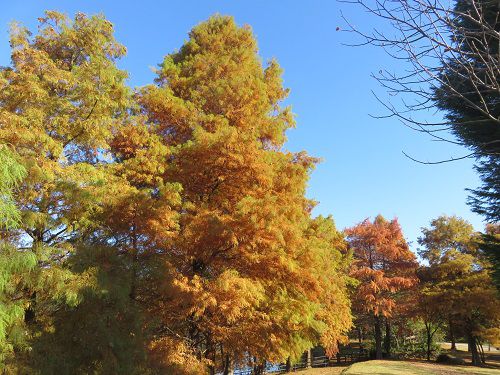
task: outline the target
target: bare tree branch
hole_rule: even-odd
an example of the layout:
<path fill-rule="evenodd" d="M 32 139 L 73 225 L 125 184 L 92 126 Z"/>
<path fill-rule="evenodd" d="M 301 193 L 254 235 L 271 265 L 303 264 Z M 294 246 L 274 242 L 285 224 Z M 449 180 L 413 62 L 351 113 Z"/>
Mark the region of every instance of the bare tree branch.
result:
<path fill-rule="evenodd" d="M 357 35 L 360 41 L 348 45 L 355 46 L 370 45 L 380 47 L 391 57 L 404 65 L 407 69 L 399 73 L 382 70 L 372 75 L 387 92 L 390 100 L 382 100 L 375 94 L 376 99 L 383 104 L 388 113 L 382 116 L 372 116 L 378 118 L 397 118 L 413 130 L 427 134 L 432 138 L 439 141 L 469 147 L 470 145 L 438 135 L 440 132 L 453 130 L 458 126 L 467 126 L 483 122 L 500 127 L 500 115 L 497 110 L 500 99 L 500 53 L 492 53 L 492 46 L 500 45 L 499 13 L 491 15 L 491 4 L 499 8 L 498 0 L 468 0 L 467 7 L 457 7 L 452 1 L 436 0 L 338 0 L 342 3 L 354 4 L 364 11 L 375 16 L 390 26 L 387 32 L 376 28 L 366 31 L 361 29 L 341 13 L 347 27 L 345 31 Z M 459 119 L 448 114 L 443 121 L 430 122 L 421 118 L 428 118 L 428 111 L 437 110 L 436 103 L 437 94 L 457 103 L 478 115 L 476 120 Z M 487 142 L 473 145 L 474 152 L 465 156 L 450 158 L 449 162 L 472 157 L 481 157 L 489 155 L 497 155 L 497 151 L 486 146 L 499 142 L 498 138 Z M 423 163 L 426 164 L 439 164 L 445 161 Z M 465 21 L 469 27 L 462 26 Z"/>

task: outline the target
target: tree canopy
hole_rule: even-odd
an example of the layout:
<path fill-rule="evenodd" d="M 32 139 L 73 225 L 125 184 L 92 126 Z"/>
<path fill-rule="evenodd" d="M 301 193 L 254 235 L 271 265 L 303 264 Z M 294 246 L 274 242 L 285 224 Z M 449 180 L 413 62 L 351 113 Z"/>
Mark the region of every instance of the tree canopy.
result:
<path fill-rule="evenodd" d="M 42 17 L 37 35 L 16 24 L 11 31 L 12 66 L 1 69 L 0 141 L 14 149 L 20 167 L 2 152 L 2 210 L 10 212 L 2 219 L 19 225 L 7 231 L 8 259 L 29 254 L 29 279 L 16 290 L 23 305 L 14 312 L 23 323 L 28 350 L 12 359 L 11 366 L 51 373 L 157 373 L 191 373 L 228 371 L 237 364 L 260 367 L 265 362 L 299 358 L 306 349 L 321 342 L 332 355 L 351 327 L 350 302 L 346 293 L 348 259 L 342 234 L 337 231 L 331 217 L 311 217 L 315 202 L 305 197 L 306 182 L 317 160 L 305 154 L 282 151 L 286 130 L 295 125 L 291 109 L 279 105 L 289 91 L 282 87 L 281 69 L 275 60 L 263 65 L 250 27 L 238 27 L 231 17 L 215 16 L 195 27 L 180 51 L 167 55 L 157 71 L 155 83 L 139 89 L 134 96 L 125 83 L 128 74 L 117 67 L 117 60 L 125 54 L 125 48 L 114 39 L 112 24 L 102 16 L 88 16 L 78 13 L 73 20 L 52 10 Z M 7 286 L 17 278 L 8 273 Z M 14 181 L 20 185 L 12 192 Z M 22 169 L 27 173 L 20 182 Z"/>
<path fill-rule="evenodd" d="M 375 332 L 376 352 L 377 359 L 382 359 L 381 317 L 390 317 L 396 308 L 397 292 L 410 288 L 417 282 L 415 272 L 417 265 L 415 255 L 410 251 L 397 219 L 389 221 L 379 215 L 372 221 L 367 219 L 346 231 L 348 242 L 353 252 L 354 258 L 353 268 L 350 274 L 360 282 L 353 300 L 360 314 L 368 314 L 372 317 Z"/>
<path fill-rule="evenodd" d="M 474 232 L 472 226 L 464 220 L 457 217 L 449 217 L 443 216 L 432 221 L 429 229 L 423 228 L 423 235 L 418 241 L 423 247 L 419 254 L 429 262 L 429 267 L 423 271 L 427 276 L 424 277 L 428 282 L 424 291 L 426 298 L 435 314 L 453 326 L 449 329 L 461 330 L 467 337 L 472 354 L 473 365 L 483 363 L 484 359 L 477 348 L 487 329 L 498 327 L 500 306 L 496 290 L 492 281 L 487 259 L 481 251 L 478 241 L 480 235 Z"/>
<path fill-rule="evenodd" d="M 475 346 L 484 338 L 496 343 L 498 336 L 498 302 L 492 282 L 495 260 L 490 254 L 498 242 L 498 226 L 489 225 L 485 234 L 474 233 L 472 226 L 458 217 L 439 217 L 422 233 L 420 255 L 427 263 L 419 267 L 397 219 L 387 220 L 380 215 L 340 232 L 331 216 L 313 215 L 316 202 L 306 195 L 309 178 L 319 160 L 303 152 L 290 152 L 285 147 L 287 131 L 296 125 L 291 108 L 283 104 L 290 91 L 283 86 L 282 71 L 277 61 L 262 62 L 252 28 L 237 25 L 232 17 L 216 15 L 194 27 L 179 49 L 163 57 L 150 84 L 132 90 L 127 84 L 128 73 L 117 66 L 127 49 L 115 39 L 113 26 L 103 15 L 89 16 L 78 12 L 72 19 L 57 11 L 46 11 L 35 34 L 17 23 L 11 28 L 11 65 L 0 68 L 0 372 L 16 374 L 229 374 L 237 367 L 250 367 L 253 375 L 262 374 L 268 364 L 287 363 L 289 368 L 314 346 L 320 345 L 330 359 L 349 341 L 350 330 L 366 324 L 372 327 L 377 359 L 390 352 L 394 335 L 399 334 L 408 316 L 423 320 L 429 333 L 432 325 L 451 325 Z"/>

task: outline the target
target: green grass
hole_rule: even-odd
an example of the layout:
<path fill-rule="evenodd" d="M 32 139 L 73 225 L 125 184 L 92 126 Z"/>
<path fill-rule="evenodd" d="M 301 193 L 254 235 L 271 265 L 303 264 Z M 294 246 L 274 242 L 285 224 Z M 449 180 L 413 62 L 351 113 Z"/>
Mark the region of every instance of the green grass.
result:
<path fill-rule="evenodd" d="M 337 367 L 334 367 L 316 368 L 305 370 L 304 370 L 293 372 L 292 371 L 291 375 L 297 374 L 295 375 L 340 375 L 342 372 L 346 367 L 347 366 L 341 366 Z"/>
<path fill-rule="evenodd" d="M 489 375 L 500 375 L 500 370 L 496 369 L 480 368 L 469 366 L 460 366 L 444 365 L 432 363 L 401 361 L 375 360 L 371 361 L 356 363 L 344 370 L 341 374 L 350 375 L 435 375 L 455 375 L 466 374 Z"/>
<path fill-rule="evenodd" d="M 424 375 L 429 372 L 424 369 L 412 366 L 409 362 L 395 361 L 374 360 L 370 361 L 359 363 L 354 364 L 344 371 L 344 374 L 354 375 L 375 374 L 393 375 L 406 374 Z"/>

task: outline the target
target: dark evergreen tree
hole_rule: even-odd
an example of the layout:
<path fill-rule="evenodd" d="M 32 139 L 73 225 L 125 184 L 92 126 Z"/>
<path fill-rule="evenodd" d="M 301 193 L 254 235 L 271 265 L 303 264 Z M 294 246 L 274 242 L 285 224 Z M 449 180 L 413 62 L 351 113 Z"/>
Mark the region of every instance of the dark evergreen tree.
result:
<path fill-rule="evenodd" d="M 453 24 L 453 45 L 462 51 L 460 58 L 453 54 L 447 62 L 440 74 L 443 83 L 435 91 L 435 99 L 437 106 L 445 112 L 451 126 L 451 131 L 462 143 L 470 148 L 476 158 L 476 168 L 483 183 L 481 187 L 471 191 L 472 195 L 469 200 L 473 210 L 482 215 L 490 222 L 498 222 L 500 218 L 500 94 L 491 84 L 491 69 L 499 69 L 499 44 L 498 35 L 484 32 L 484 23 L 496 31 L 500 30 L 499 1 L 483 0 L 471 2 L 463 0 L 458 0 L 455 5 L 456 17 Z M 478 6 L 483 16 L 481 24 L 465 15 L 475 11 Z M 474 75 L 479 79 L 470 79 Z M 498 84 L 498 75 L 495 76 Z"/>
<path fill-rule="evenodd" d="M 490 223 L 500 221 L 500 177 L 500 67 L 499 45 L 500 39 L 500 3 L 496 0 L 458 0 L 448 3 L 430 0 L 395 0 L 391 1 L 375 0 L 356 0 L 348 3 L 358 4 L 363 10 L 388 23 L 387 33 L 380 29 L 364 31 L 348 20 L 348 28 L 363 39 L 360 45 L 368 44 L 382 48 L 400 64 L 407 65 L 400 71 L 392 69 L 381 69 L 373 75 L 388 93 L 390 99 L 381 99 L 388 113 L 384 116 L 397 118 L 410 128 L 426 134 L 435 140 L 447 142 L 468 148 L 470 152 L 464 155 L 436 161 L 423 161 L 408 155 L 412 160 L 425 164 L 435 164 L 467 158 L 475 158 L 477 170 L 482 181 L 481 187 L 470 190 L 469 205 Z M 437 108 L 444 113 L 445 119 L 429 119 L 429 110 Z M 449 140 L 450 132 L 455 138 Z"/>
<path fill-rule="evenodd" d="M 458 0 L 455 5 L 455 17 L 452 31 L 452 47 L 461 51 L 459 55 L 453 53 L 442 67 L 439 78 L 443 82 L 435 91 L 435 101 L 438 107 L 445 112 L 450 123 L 452 132 L 460 142 L 469 147 L 476 159 L 476 167 L 483 184 L 472 192 L 469 202 L 474 211 L 484 216 L 490 222 L 500 222 L 500 94 L 498 90 L 498 74 L 492 73 L 492 69 L 498 72 L 499 66 L 499 44 L 498 33 L 486 32 L 485 29 L 500 31 L 500 10 L 498 1 L 484 0 L 470 1 Z M 482 15 L 481 22 L 477 22 L 476 18 L 466 16 L 477 13 L 477 8 Z M 497 82 L 490 82 L 493 78 Z"/>
<path fill-rule="evenodd" d="M 474 1 L 458 0 L 455 5 L 456 17 L 454 21 L 453 45 L 463 51 L 458 59 L 454 53 L 440 73 L 443 83 L 435 92 L 435 101 L 438 107 L 445 112 L 451 126 L 451 131 L 459 141 L 470 148 L 476 160 L 476 169 L 482 181 L 481 187 L 470 189 L 471 194 L 468 202 L 474 211 L 484 216 L 489 223 L 500 223 L 500 94 L 498 90 L 498 75 L 491 70 L 499 71 L 500 67 L 499 42 L 498 33 L 485 32 L 485 23 L 491 30 L 500 31 L 500 5 L 498 1 L 484 0 Z M 492 263 L 498 286 L 498 276 L 500 272 L 500 237 L 487 233 L 482 240 L 482 247 Z M 465 15 L 477 12 L 478 8 L 482 14 L 482 24 Z M 494 78 L 497 82 L 490 82 Z"/>
<path fill-rule="evenodd" d="M 500 224 L 498 223 L 496 224 L 491 224 L 486 227 L 486 233 L 482 235 L 480 243 L 480 248 L 486 255 L 492 267 L 492 278 L 500 292 Z"/>

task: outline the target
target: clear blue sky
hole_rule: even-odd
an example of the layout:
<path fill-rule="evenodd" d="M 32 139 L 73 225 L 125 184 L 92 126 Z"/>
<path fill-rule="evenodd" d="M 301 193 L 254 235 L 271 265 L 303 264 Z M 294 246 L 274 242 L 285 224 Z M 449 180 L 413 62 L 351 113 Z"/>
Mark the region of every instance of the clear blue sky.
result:
<path fill-rule="evenodd" d="M 371 72 L 386 68 L 398 68 L 383 52 L 373 48 L 354 48 L 341 45 L 352 41 L 352 34 L 334 31 L 337 26 L 344 26 L 340 13 L 340 8 L 359 25 L 370 26 L 375 21 L 358 10 L 334 1 L 263 1 L 259 0 L 237 1 L 162 1 L 158 0 L 56 1 L 15 0 L 3 2 L 0 17 L 0 65 L 9 65 L 8 24 L 16 19 L 35 31 L 37 20 L 45 9 L 55 9 L 71 15 L 78 11 L 92 14 L 102 12 L 115 26 L 117 39 L 127 47 L 128 53 L 119 65 L 130 72 L 130 86 L 150 84 L 154 76 L 150 69 L 159 63 L 164 55 L 180 47 L 192 27 L 215 13 L 234 16 L 239 25 L 251 24 L 258 41 L 263 60 L 275 57 L 284 69 L 284 83 L 292 92 L 286 104 L 291 104 L 297 116 L 297 128 L 289 131 L 287 148 L 293 151 L 305 150 L 324 160 L 312 174 L 308 196 L 320 202 L 314 214 L 332 214 L 339 228 L 351 226 L 367 217 L 380 213 L 389 218 L 398 217 L 408 240 L 415 243 L 422 226 L 427 226 L 430 220 L 442 214 L 456 214 L 468 220 L 479 230 L 483 228 L 482 219 L 471 212 L 465 203 L 467 194 L 463 189 L 477 186 L 479 181 L 472 168 L 472 161 L 466 160 L 431 166 L 417 164 L 402 155 L 402 150 L 420 159 L 435 160 L 464 155 L 466 151 L 451 145 L 433 142 L 428 138 L 411 130 L 394 120 L 374 120 L 368 114 L 381 114 L 383 110 L 372 94 L 372 89 L 383 96 L 384 92 L 370 76 Z"/>

